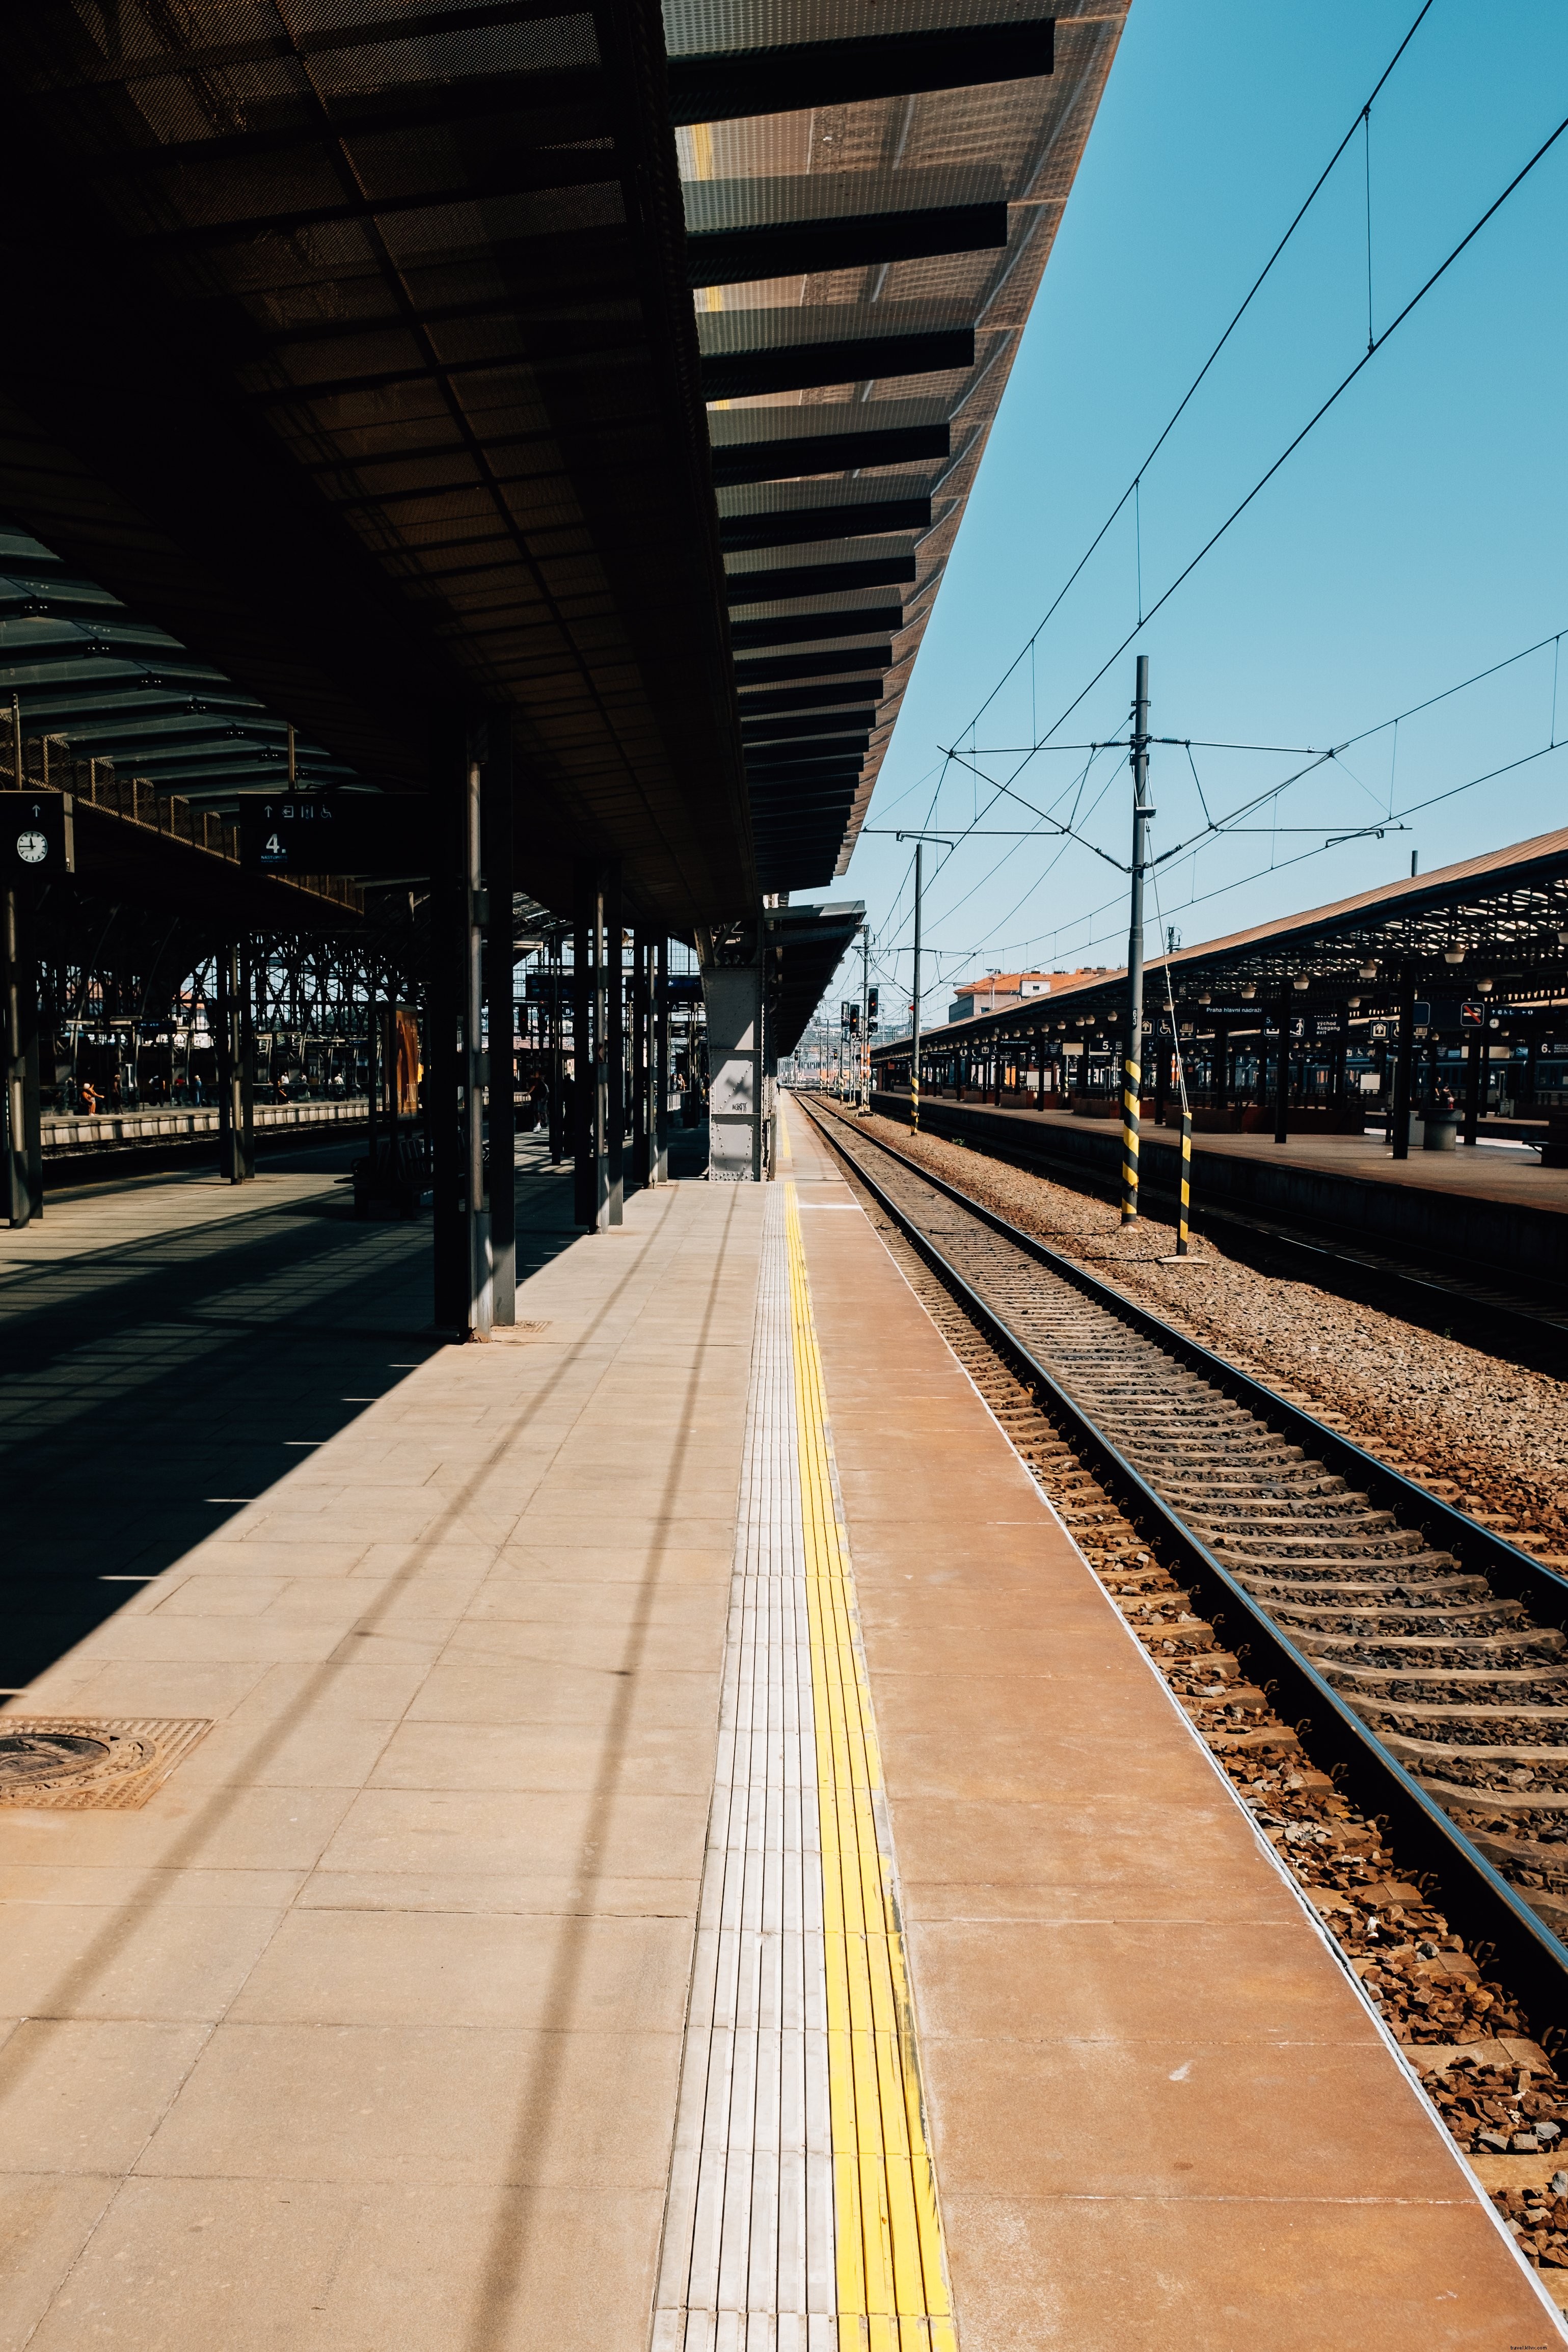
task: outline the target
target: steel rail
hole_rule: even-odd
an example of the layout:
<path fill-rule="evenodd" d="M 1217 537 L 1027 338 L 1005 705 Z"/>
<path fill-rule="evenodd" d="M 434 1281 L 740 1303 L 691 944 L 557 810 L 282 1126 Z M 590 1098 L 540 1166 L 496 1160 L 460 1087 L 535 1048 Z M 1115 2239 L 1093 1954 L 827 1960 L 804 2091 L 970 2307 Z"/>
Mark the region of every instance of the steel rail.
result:
<path fill-rule="evenodd" d="M 1568 2035 L 1568 1950 L 1170 1505 L 1163 1498 L 1023 1339 L 847 1147 L 840 1121 L 802 1099 L 817 1129 L 902 1234 L 953 1291 L 980 1327 L 1079 1438 L 1110 1484 L 1127 1498 L 1136 1524 L 1177 1559 L 1216 1633 L 1228 1625 L 1233 1655 L 1263 1663 L 1270 1681 L 1257 1680 L 1363 1811 L 1398 1841 L 1403 1864 L 1440 1882 L 1442 1906 L 1481 1965 L 1495 1967 L 1522 2001 L 1542 2042 L 1551 2048 Z M 1300 1443 L 1423 1533 L 1436 1525 L 1458 1558 L 1550 1624 L 1568 1627 L 1568 1582 L 1458 1513 L 1263 1385 L 875 1136 L 856 1129 L 853 1136 L 1184 1365 L 1290 1443 Z"/>

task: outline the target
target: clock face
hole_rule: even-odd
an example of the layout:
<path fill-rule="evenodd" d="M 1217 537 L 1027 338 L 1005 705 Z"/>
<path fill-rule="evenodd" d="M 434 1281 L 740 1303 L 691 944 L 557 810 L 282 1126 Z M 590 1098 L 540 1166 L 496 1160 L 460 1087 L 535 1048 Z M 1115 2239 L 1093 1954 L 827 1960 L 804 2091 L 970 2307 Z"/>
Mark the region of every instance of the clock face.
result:
<path fill-rule="evenodd" d="M 37 830 L 25 830 L 16 838 L 16 852 L 18 858 L 25 864 L 34 866 L 41 864 L 47 858 L 48 842 L 46 835 Z"/>

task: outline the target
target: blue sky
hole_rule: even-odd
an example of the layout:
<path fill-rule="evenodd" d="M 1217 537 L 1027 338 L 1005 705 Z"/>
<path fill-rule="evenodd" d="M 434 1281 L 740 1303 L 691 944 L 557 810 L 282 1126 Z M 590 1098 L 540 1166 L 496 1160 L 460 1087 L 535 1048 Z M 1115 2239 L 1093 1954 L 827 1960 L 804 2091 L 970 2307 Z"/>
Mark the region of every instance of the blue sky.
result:
<path fill-rule="evenodd" d="M 942 748 L 974 743 L 984 772 L 1001 777 L 1065 710 L 1137 620 L 1138 567 L 1131 509 L 972 736 L 963 732 L 1111 508 L 1410 26 L 1419 0 L 1136 0 L 879 785 L 869 823 L 961 831 L 989 795 Z M 1150 654 L 1155 734 L 1319 749 L 1339 743 L 1568 625 L 1564 539 L 1568 139 L 1565 135 L 1207 560 L 1058 730 L 1058 741 L 1086 744 L 1123 729 L 1137 648 Z M 1322 851 L 1324 836 L 1400 812 L 1550 742 L 1556 653 L 1552 645 L 1490 681 L 1354 745 L 1249 822 L 1282 830 L 1232 835 L 1161 869 L 1161 908 L 1189 944 L 1408 874 L 1414 850 L 1424 870 L 1567 823 L 1568 749 L 1405 818 L 1409 828 Z M 1481 11 L 1436 0 L 1371 118 L 1372 303 L 1380 331 L 1568 111 L 1568 12 L 1560 0 L 1521 0 Z M 1143 481 L 1138 505 L 1146 610 L 1367 346 L 1367 168 L 1359 133 L 1241 328 Z M 1124 881 L 1089 847 L 1037 839 L 970 838 L 927 884 L 926 1018 L 944 1016 L 945 981 L 978 968 L 1120 963 L 1125 949 Z M 1202 829 L 1201 791 L 1217 814 L 1302 766 L 1294 756 L 1206 751 L 1164 751 L 1152 767 L 1156 854 Z M 865 897 L 889 1013 L 906 1003 L 910 971 L 907 845 L 868 835 L 829 897 Z M 1123 754 L 1097 760 L 1076 803 L 1079 831 L 1119 859 L 1128 856 L 1130 785 Z M 1037 753 L 1016 782 L 1035 807 L 1069 813 L 1087 753 Z M 1033 824 L 1004 800 L 984 823 Z M 1563 675 L 1556 731 L 1568 736 L 1568 674 Z"/>

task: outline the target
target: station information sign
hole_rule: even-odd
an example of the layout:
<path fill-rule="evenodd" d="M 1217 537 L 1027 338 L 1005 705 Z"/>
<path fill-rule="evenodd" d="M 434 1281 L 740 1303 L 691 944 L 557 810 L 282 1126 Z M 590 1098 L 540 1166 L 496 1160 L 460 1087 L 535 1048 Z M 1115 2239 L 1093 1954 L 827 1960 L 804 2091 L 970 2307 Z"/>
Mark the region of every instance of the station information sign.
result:
<path fill-rule="evenodd" d="M 3 805 L 5 814 L 4 835 L 5 867 L 15 875 L 33 874 L 47 877 L 75 873 L 74 803 L 72 794 L 52 793 L 30 794 L 5 794 Z"/>
<path fill-rule="evenodd" d="M 331 792 L 288 792 L 273 794 L 241 793 L 238 797 L 241 866 L 285 877 L 290 875 L 393 875 L 424 878 L 433 871 L 436 825 L 428 803 L 421 799 Z"/>

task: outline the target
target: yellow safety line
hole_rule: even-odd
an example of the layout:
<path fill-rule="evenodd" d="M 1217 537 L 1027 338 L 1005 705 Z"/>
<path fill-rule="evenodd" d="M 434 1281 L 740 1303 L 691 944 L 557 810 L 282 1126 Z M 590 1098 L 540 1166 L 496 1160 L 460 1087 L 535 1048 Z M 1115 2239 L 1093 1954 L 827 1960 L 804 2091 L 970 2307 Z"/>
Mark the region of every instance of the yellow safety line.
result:
<path fill-rule="evenodd" d="M 882 1780 L 847 1538 L 836 1502 L 823 1376 L 803 1248 L 795 1182 L 786 1179 L 785 1219 L 823 1862 L 829 2088 L 835 2188 L 839 2346 L 847 2352 L 957 2352 L 933 2167 L 927 2135 L 907 1967 L 881 1796 Z"/>

